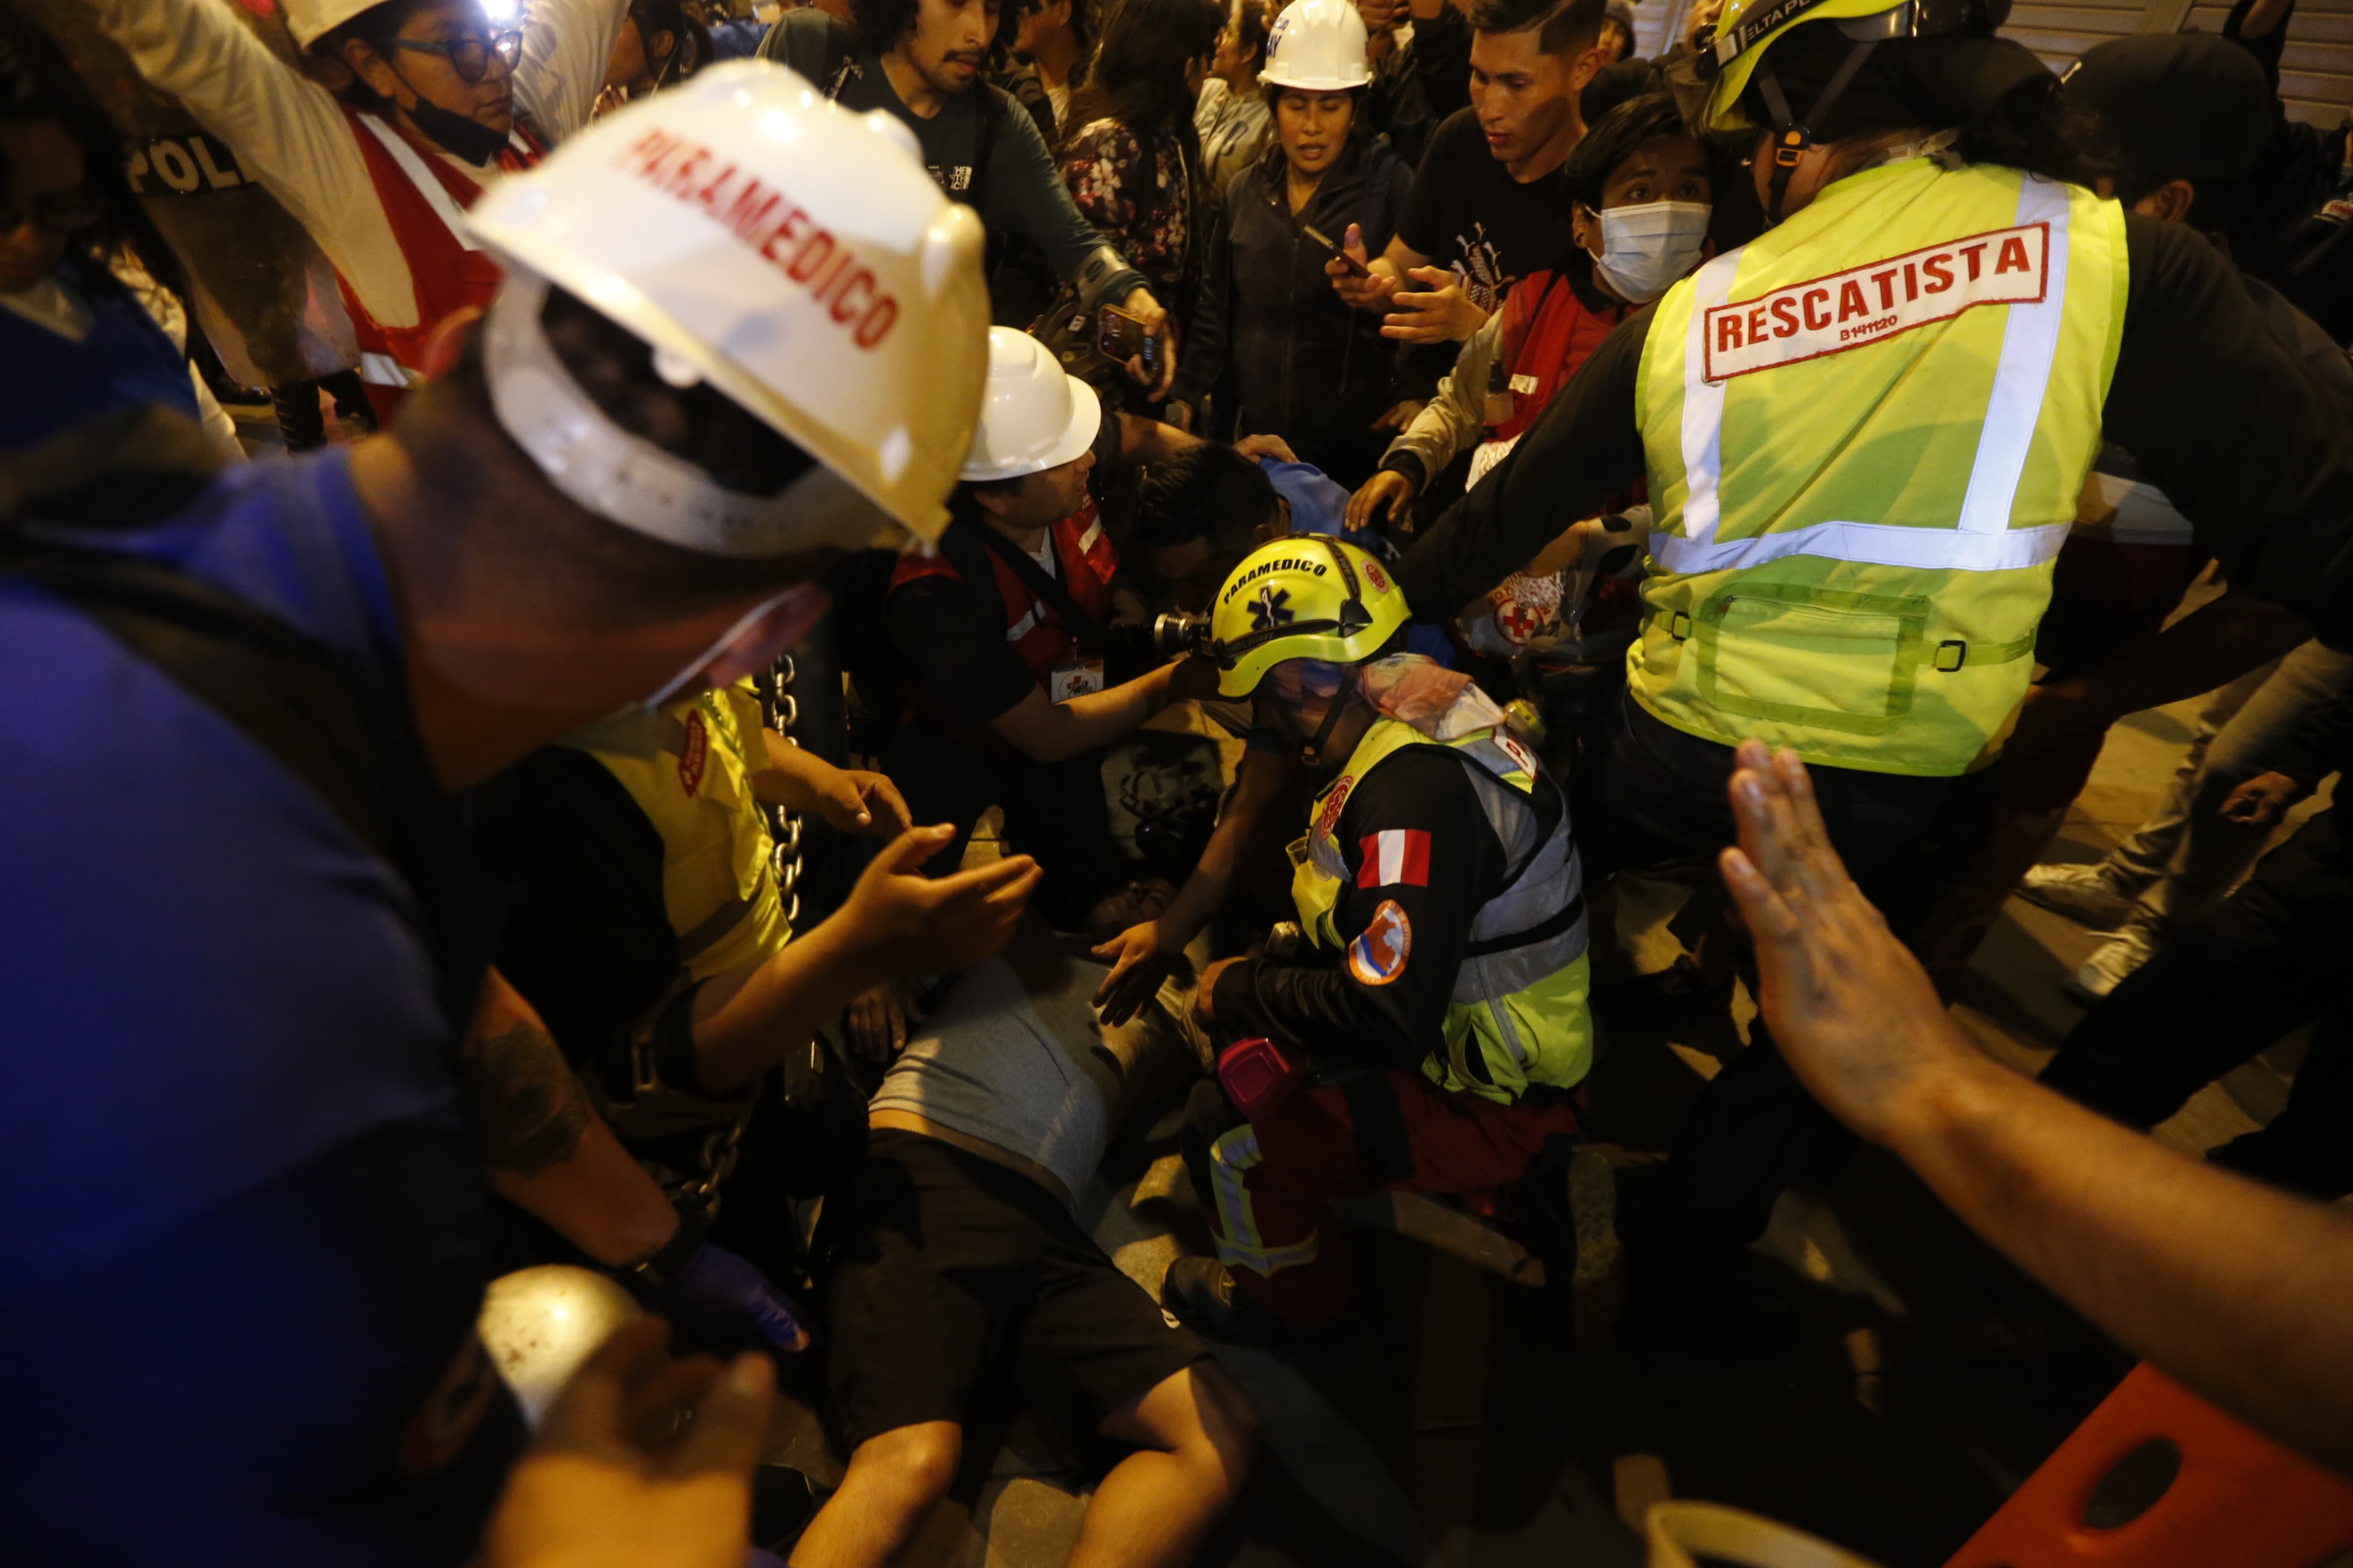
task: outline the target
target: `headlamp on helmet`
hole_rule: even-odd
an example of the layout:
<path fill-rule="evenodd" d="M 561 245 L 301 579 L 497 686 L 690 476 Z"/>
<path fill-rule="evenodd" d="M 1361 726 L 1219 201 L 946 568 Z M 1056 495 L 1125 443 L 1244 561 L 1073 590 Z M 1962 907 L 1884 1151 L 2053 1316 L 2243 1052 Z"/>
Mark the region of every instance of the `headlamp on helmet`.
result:
<path fill-rule="evenodd" d="M 1412 616 L 1403 593 L 1383 565 L 1366 551 L 1322 535 L 1295 535 L 1260 546 L 1240 563 L 1219 589 L 1210 616 L 1210 637 L 1206 654 L 1220 669 L 1219 693 L 1229 698 L 1250 696 L 1271 666 L 1293 658 L 1318 658 L 1336 664 L 1355 664 L 1372 658 Z"/>

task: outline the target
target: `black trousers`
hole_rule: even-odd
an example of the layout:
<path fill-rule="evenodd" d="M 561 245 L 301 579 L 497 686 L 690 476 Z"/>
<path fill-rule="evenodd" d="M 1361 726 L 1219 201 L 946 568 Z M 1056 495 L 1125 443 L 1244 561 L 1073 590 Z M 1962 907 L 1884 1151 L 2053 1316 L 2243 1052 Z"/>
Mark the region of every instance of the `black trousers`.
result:
<path fill-rule="evenodd" d="M 1811 1160 L 1852 1138 L 1803 1089 L 1759 1018 L 1752 1026 L 1750 1047 L 1707 1084 L 1672 1146 L 1669 1160 L 1646 1202 L 1620 1216 L 1620 1237 L 1630 1248 L 1683 1254 L 1742 1247 L 1762 1236 L 1778 1195 Z M 1624 695 L 1599 727 L 1580 761 L 1572 816 L 1588 879 L 1597 885 L 1620 870 L 1713 857 L 1736 837 L 1726 790 L 1736 760 L 1734 748 L 1673 730 Z M 1924 922 L 1950 863 L 1966 858 L 1973 840 L 1970 826 L 1984 810 L 1980 790 L 1968 779 L 1918 777 L 1817 766 L 1810 775 L 1830 836 L 1864 894 L 1884 913 L 1899 936 L 1909 937 Z"/>
<path fill-rule="evenodd" d="M 919 720 L 903 726 L 883 752 L 882 770 L 902 792 L 916 825 L 953 823 L 956 836 L 923 868 L 932 876 L 955 871 L 979 816 L 993 804 L 1003 811 L 1006 841 L 1014 852 L 1034 856 L 1043 873 L 1034 902 L 1058 929 L 1080 930 L 1092 904 L 1125 882 L 1128 868 L 1111 836 L 1108 806 L 1101 774 L 1105 753 L 1100 749 L 1059 763 L 1042 763 L 989 749 Z"/>
<path fill-rule="evenodd" d="M 2042 1082 L 2127 1125 L 2146 1130 L 2175 1114 L 2200 1089 L 2306 1023 L 2318 1021 L 2309 1055 L 2295 1079 L 2286 1107 L 2269 1125 L 2213 1150 L 2210 1158 L 2250 1175 L 2327 1200 L 2353 1193 L 2353 988 L 2341 966 L 2353 952 L 2353 856 L 2333 808 L 2320 814 L 2260 862 L 2248 882 L 2215 910 L 2192 922 L 2084 1017 L 2042 1072 Z"/>

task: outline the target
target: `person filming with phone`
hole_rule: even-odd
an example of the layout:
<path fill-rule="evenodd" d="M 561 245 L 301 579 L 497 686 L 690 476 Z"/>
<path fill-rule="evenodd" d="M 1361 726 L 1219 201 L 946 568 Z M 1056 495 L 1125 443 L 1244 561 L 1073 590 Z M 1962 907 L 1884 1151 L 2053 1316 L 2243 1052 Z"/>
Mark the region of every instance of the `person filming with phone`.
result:
<path fill-rule="evenodd" d="M 1366 27 L 1348 0 L 1302 0 L 1277 19 L 1260 80 L 1275 122 L 1277 144 L 1236 179 L 1209 245 L 1187 357 L 1177 380 L 1175 400 L 1195 409 L 1230 366 L 1238 433 L 1279 432 L 1301 458 L 1351 487 L 1362 481 L 1380 456 L 1388 432 L 1379 427 L 1396 402 L 1394 348 L 1380 337 L 1378 318 L 1351 309 L 1335 296 L 1324 272 L 1337 237 L 1354 228 L 1385 245 L 1405 200 L 1411 173 L 1359 114 L 1372 74 L 1366 61 Z"/>

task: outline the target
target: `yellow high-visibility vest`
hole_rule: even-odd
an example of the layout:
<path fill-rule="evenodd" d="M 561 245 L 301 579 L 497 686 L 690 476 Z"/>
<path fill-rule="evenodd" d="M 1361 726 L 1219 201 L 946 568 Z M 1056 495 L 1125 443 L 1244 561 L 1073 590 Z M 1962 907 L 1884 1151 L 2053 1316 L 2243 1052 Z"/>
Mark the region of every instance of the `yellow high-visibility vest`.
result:
<path fill-rule="evenodd" d="M 773 866 L 773 840 L 752 787 L 752 774 L 767 764 L 760 704 L 747 684 L 709 690 L 651 713 L 632 708 L 576 731 L 562 742 L 593 755 L 624 786 L 662 839 L 664 899 L 681 967 L 697 980 L 763 961 L 783 948 L 790 934 Z"/>
<path fill-rule="evenodd" d="M 1628 657 L 1631 695 L 1670 726 L 1729 744 L 1752 736 L 1827 765 L 1919 775 L 1957 775 L 1992 759 L 2030 682 L 2035 628 L 2049 601 L 2052 567 L 2100 446 L 2101 416 L 2120 341 L 2128 273 L 2122 209 L 2081 189 L 1994 166 L 1953 167 L 1924 156 L 1841 179 L 1785 223 L 1709 262 L 1662 297 L 1644 343 L 1637 395 L 1655 515 L 1641 634 Z"/>
<path fill-rule="evenodd" d="M 1384 717 L 1370 727 L 1338 773 L 1310 805 L 1308 835 L 1292 845 L 1293 902 L 1304 934 L 1329 952 L 1345 950 L 1332 914 L 1348 875 L 1335 832 L 1345 796 L 1387 758 L 1415 745 L 1440 745 L 1461 756 L 1491 825 L 1519 868 L 1517 876 L 1479 910 L 1469 932 L 1474 951 L 1459 966 L 1441 1029 L 1442 1046 L 1421 1063 L 1423 1076 L 1440 1088 L 1512 1104 L 1535 1084 L 1567 1089 L 1581 1082 L 1592 1066 L 1593 1035 L 1588 1003 L 1589 921 L 1583 913 L 1581 869 L 1565 810 L 1549 836 L 1537 843 L 1528 798 L 1537 787 L 1538 766 L 1524 746 L 1499 730 L 1481 730 L 1440 743 L 1406 723 Z"/>

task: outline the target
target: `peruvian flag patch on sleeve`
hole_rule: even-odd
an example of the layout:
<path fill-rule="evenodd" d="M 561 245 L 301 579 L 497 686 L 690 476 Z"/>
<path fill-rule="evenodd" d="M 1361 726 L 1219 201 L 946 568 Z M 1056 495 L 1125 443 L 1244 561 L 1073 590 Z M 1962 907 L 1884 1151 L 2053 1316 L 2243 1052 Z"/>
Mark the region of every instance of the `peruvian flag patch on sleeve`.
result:
<path fill-rule="evenodd" d="M 1364 837 L 1360 842 L 1362 862 L 1356 885 L 1362 889 L 1396 885 L 1427 887 L 1430 840 L 1426 831 L 1418 829 L 1386 830 Z"/>

